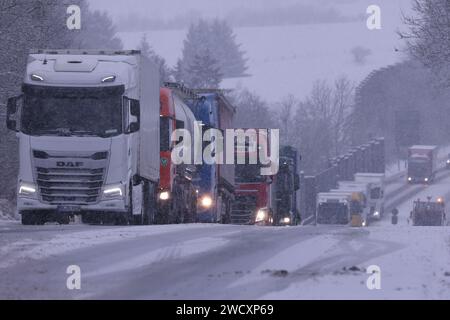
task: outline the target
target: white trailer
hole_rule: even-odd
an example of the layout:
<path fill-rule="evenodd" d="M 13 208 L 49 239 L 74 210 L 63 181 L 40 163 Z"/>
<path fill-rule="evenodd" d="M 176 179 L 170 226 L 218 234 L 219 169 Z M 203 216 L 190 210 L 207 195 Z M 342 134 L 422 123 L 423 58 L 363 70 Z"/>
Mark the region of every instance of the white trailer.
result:
<path fill-rule="evenodd" d="M 138 51 L 64 50 L 35 50 L 29 56 L 21 95 L 8 100 L 7 124 L 9 129 L 16 131 L 19 139 L 20 165 L 18 177 L 17 206 L 23 224 L 41 224 L 53 219 L 61 223 L 68 223 L 70 216 L 80 213 L 85 220 L 112 220 L 118 223 L 151 223 L 156 205 L 156 192 L 159 179 L 159 131 L 159 74 L 157 66 L 143 57 Z"/>
<path fill-rule="evenodd" d="M 383 217 L 384 213 L 385 197 L 385 175 L 381 173 L 356 173 L 354 177 L 356 182 L 370 183 L 369 201 L 371 205 L 371 215 L 373 219 L 379 220 Z"/>

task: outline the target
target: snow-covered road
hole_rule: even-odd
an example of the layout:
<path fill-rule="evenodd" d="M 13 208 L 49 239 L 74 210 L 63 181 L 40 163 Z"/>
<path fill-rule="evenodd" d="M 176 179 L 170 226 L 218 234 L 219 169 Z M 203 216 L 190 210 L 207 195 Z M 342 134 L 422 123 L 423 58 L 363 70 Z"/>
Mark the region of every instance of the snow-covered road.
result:
<path fill-rule="evenodd" d="M 429 196 L 444 196 L 450 202 L 450 171 L 441 171 L 432 186 L 405 186 L 403 176 L 389 185 L 389 207 L 396 206 L 400 211 L 399 225 L 391 226 L 389 214 L 383 220 L 364 229 L 332 226 L 266 227 L 192 224 L 186 225 L 127 227 L 73 225 L 22 226 L 16 222 L 4 222 L 0 227 L 0 298 L 15 299 L 31 298 L 106 299 L 110 298 L 137 299 L 332 299 L 367 299 L 401 298 L 450 299 L 450 227 L 410 227 L 406 219 L 411 208 L 411 199 Z M 81 290 L 69 290 L 66 286 L 68 265 L 78 265 L 81 269 Z M 372 264 L 381 268 L 381 290 L 369 290 L 365 283 L 370 275 L 365 271 Z"/>

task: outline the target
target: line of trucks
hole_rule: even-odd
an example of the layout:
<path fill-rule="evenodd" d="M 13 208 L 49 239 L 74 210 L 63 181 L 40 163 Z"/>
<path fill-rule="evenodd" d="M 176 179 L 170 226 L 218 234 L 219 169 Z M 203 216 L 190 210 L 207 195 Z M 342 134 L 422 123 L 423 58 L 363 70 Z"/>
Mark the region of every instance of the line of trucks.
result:
<path fill-rule="evenodd" d="M 378 173 L 356 173 L 353 181 L 338 181 L 338 188 L 322 193 L 318 193 L 317 197 L 316 224 L 350 225 L 354 227 L 360 227 L 367 226 L 373 221 L 380 220 L 384 214 L 384 207 L 385 199 L 384 194 L 385 182 L 385 178 L 384 174 Z"/>
<path fill-rule="evenodd" d="M 294 148 L 287 146 L 281 148 L 280 170 L 274 176 L 261 176 L 258 165 L 196 164 L 173 164 L 171 155 L 176 143 L 170 138 L 174 130 L 182 128 L 195 135 L 195 122 L 201 121 L 203 132 L 211 128 L 222 130 L 233 127 L 234 108 L 221 90 L 189 89 L 173 82 L 161 85 L 157 66 L 137 51 L 69 50 L 33 50 L 29 56 L 21 94 L 7 100 L 7 127 L 16 132 L 19 143 L 19 167 L 17 191 L 17 209 L 24 225 L 41 224 L 52 220 L 66 225 L 74 215 L 80 214 L 85 223 L 154 224 L 205 222 L 278 225 L 299 223 L 300 217 L 297 209 L 298 171 L 299 156 Z"/>
<path fill-rule="evenodd" d="M 356 173 L 353 181 L 338 181 L 338 188 L 325 193 L 319 193 L 317 197 L 316 224 L 334 224 L 349 225 L 357 227 L 362 226 L 367 226 L 373 221 L 381 219 L 385 213 L 384 206 L 384 191 L 385 179 L 384 174 L 370 173 Z M 413 145 L 407 149 L 407 168 L 406 179 L 409 184 L 417 183 L 426 184 L 431 184 L 434 180 L 439 167 L 438 154 L 438 146 L 432 145 Z M 446 224 L 445 205 L 443 198 L 439 197 L 433 202 L 429 196 L 427 200 L 414 200 L 408 221 L 414 226 L 433 226 Z M 398 224 L 398 210 L 394 208 L 392 212 L 392 224 Z M 450 168 L 450 154 L 446 162 L 446 168 Z"/>

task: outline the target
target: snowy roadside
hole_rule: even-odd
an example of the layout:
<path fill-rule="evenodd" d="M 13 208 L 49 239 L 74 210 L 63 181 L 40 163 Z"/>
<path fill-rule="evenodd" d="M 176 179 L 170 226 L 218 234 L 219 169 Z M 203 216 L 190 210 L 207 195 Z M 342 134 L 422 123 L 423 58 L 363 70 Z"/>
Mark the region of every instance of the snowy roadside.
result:
<path fill-rule="evenodd" d="M 5 199 L 0 199 L 0 223 L 5 222 L 9 222 L 16 221 L 16 219 L 14 216 L 15 209 L 13 204 L 9 201 Z"/>
<path fill-rule="evenodd" d="M 450 229 L 446 227 L 436 228 L 430 227 L 390 226 L 392 227 L 376 228 L 370 229 L 370 235 L 361 242 L 356 239 L 350 240 L 347 246 L 334 246 L 333 256 L 338 260 L 357 254 L 363 257 L 365 248 L 371 242 L 374 246 L 383 244 L 391 246 L 387 253 L 372 257 L 357 265 L 338 268 L 310 274 L 301 281 L 296 281 L 294 272 L 293 283 L 289 287 L 279 291 L 274 291 L 262 296 L 261 299 L 416 299 L 450 299 Z M 377 265 L 381 271 L 381 289 L 369 290 L 366 284 L 370 275 L 366 273 L 367 267 Z"/>
<path fill-rule="evenodd" d="M 207 224 L 186 224 L 184 225 L 172 225 L 148 226 L 106 227 L 99 227 L 89 226 L 93 230 L 57 234 L 53 237 L 49 237 L 45 234 L 33 234 L 29 237 L 25 232 L 18 240 L 4 239 L 0 238 L 0 269 L 9 267 L 16 264 L 32 259 L 42 259 L 76 250 L 89 248 L 104 244 L 110 244 L 114 242 L 129 240 L 181 231 L 186 232 L 190 230 L 201 230 L 217 228 L 217 225 Z M 222 231 L 223 227 L 230 232 L 234 232 L 231 226 L 220 226 Z"/>

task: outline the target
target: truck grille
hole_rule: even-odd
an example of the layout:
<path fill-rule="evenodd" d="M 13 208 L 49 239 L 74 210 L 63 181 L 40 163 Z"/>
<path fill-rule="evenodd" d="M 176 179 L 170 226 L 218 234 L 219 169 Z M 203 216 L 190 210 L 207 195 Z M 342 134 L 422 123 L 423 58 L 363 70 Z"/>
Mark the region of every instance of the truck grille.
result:
<path fill-rule="evenodd" d="M 61 204 L 80 205 L 92 204 L 98 202 L 99 198 L 104 182 L 108 165 L 108 152 L 103 152 L 79 154 L 56 152 L 49 153 L 40 151 L 33 150 L 34 173 L 41 199 L 44 202 L 57 205 Z"/>
<path fill-rule="evenodd" d="M 256 196 L 252 195 L 236 195 L 235 200 L 233 204 L 231 216 L 231 224 L 251 224 L 253 221 L 256 208 Z"/>

